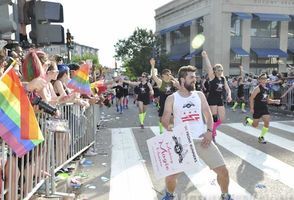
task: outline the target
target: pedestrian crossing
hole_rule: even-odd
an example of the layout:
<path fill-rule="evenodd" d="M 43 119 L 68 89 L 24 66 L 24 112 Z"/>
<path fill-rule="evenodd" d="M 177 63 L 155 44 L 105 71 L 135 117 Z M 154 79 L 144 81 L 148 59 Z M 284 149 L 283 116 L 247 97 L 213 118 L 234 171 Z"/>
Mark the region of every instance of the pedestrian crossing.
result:
<path fill-rule="evenodd" d="M 241 123 L 231 123 L 223 124 L 217 132 L 217 144 L 220 150 L 224 155 L 230 175 L 230 185 L 229 189 L 234 199 L 242 199 L 246 200 L 257 199 L 294 199 L 294 135 L 294 121 L 289 121 L 285 122 L 271 122 L 268 134 L 264 137 L 268 140 L 268 144 L 260 144 L 256 142 L 261 130 L 246 126 Z M 159 134 L 159 128 L 156 126 L 150 126 L 143 130 L 136 128 L 118 128 L 112 129 L 112 158 L 109 200 L 126 199 L 130 200 L 141 199 L 148 200 L 161 199 L 164 188 L 164 180 L 157 180 L 154 176 L 151 166 L 151 162 L 146 152 L 146 139 L 147 139 Z M 221 193 L 218 186 L 215 173 L 208 168 L 202 160 L 193 170 L 191 170 L 182 175 L 187 177 L 189 181 L 183 185 L 178 185 L 177 193 L 181 193 L 178 199 L 206 199 L 208 200 L 219 199 Z M 293 137 L 285 137 L 281 134 L 275 134 L 279 130 L 285 132 Z M 272 145 L 275 145 L 275 152 L 271 153 Z M 244 136 L 250 139 L 238 139 Z M 194 194 L 189 197 L 189 193 Z"/>

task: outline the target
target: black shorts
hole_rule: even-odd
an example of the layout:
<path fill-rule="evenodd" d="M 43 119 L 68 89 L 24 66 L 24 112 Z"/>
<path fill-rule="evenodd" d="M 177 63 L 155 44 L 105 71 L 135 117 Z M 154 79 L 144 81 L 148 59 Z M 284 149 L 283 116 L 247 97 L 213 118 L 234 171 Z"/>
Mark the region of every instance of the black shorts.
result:
<path fill-rule="evenodd" d="M 153 94 L 154 98 L 156 98 L 160 96 L 160 92 L 159 88 L 153 88 L 154 92 L 154 96 Z"/>
<path fill-rule="evenodd" d="M 137 99 L 137 101 L 139 101 L 143 102 L 144 105 L 149 105 L 150 103 L 150 98 L 148 97 L 143 97 L 139 95 Z"/>
<path fill-rule="evenodd" d="M 117 98 L 119 99 L 123 97 L 123 94 L 117 94 L 116 97 Z"/>
<path fill-rule="evenodd" d="M 253 119 L 259 119 L 264 115 L 269 115 L 270 114 L 268 110 L 256 110 L 258 111 L 254 111 L 253 115 Z"/>
<path fill-rule="evenodd" d="M 207 98 L 208 104 L 211 106 L 224 106 L 223 99 L 219 98 Z"/>
<path fill-rule="evenodd" d="M 127 93 L 123 93 L 123 97 L 126 97 L 130 94 Z"/>

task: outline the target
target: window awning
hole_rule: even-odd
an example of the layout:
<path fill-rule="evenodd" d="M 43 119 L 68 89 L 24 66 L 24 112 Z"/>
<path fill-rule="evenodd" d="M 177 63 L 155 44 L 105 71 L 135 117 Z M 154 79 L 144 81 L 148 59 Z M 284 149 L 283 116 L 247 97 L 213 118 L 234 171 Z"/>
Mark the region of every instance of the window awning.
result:
<path fill-rule="evenodd" d="M 289 52 L 293 54 L 294 54 L 294 48 L 292 49 L 288 49 L 288 53 Z"/>
<path fill-rule="evenodd" d="M 277 14 L 260 13 L 259 13 L 254 13 L 255 16 L 259 18 L 260 21 L 291 21 L 291 19 L 289 15 Z"/>
<path fill-rule="evenodd" d="M 235 48 L 231 48 L 231 49 L 236 55 L 240 57 L 244 57 L 249 56 L 249 53 L 244 50 L 243 48 L 237 47 Z"/>
<path fill-rule="evenodd" d="M 183 23 L 179 24 L 178 24 L 168 28 L 161 30 L 160 33 L 162 35 L 168 32 L 174 31 L 179 29 L 182 28 L 190 26 L 192 24 L 192 20 L 190 20 Z"/>
<path fill-rule="evenodd" d="M 201 54 L 202 50 L 203 49 L 198 49 L 194 51 L 193 52 L 188 54 L 188 55 L 183 58 L 186 60 L 191 60 L 192 58 L 193 57 L 194 57 Z"/>
<path fill-rule="evenodd" d="M 252 48 L 252 52 L 253 51 L 256 53 L 257 57 L 263 58 L 278 57 L 288 57 L 288 54 L 280 49 L 272 49 L 256 48 Z"/>
<path fill-rule="evenodd" d="M 180 61 L 183 57 L 185 55 L 170 55 L 168 58 L 169 60 L 174 61 Z"/>
<path fill-rule="evenodd" d="M 252 19 L 253 18 L 251 13 L 236 12 L 233 12 L 233 15 L 237 16 L 237 18 L 242 20 L 247 19 Z"/>

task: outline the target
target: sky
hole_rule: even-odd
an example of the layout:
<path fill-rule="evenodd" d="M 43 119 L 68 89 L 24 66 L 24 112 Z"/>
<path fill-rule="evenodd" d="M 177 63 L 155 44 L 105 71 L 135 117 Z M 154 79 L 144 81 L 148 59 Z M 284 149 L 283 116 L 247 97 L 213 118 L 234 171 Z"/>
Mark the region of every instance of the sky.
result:
<path fill-rule="evenodd" d="M 104 66 L 113 67 L 115 61 L 113 57 L 115 55 L 114 46 L 119 39 L 126 39 L 132 34 L 136 27 L 150 29 L 155 31 L 155 9 L 171 1 L 172 0 L 95 0 L 84 0 L 80 1 L 76 0 L 51 0 L 51 1 L 60 3 L 63 5 L 64 17 L 64 21 L 63 25 L 65 30 L 69 29 L 71 33 L 74 37 L 74 41 L 80 44 L 90 46 L 99 49 L 99 62 Z"/>

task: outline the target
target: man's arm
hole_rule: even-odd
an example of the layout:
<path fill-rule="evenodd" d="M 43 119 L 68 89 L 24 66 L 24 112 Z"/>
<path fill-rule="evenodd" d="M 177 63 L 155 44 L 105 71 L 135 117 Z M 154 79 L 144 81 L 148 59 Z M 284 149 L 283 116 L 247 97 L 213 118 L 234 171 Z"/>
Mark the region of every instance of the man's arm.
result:
<path fill-rule="evenodd" d="M 253 113 L 254 113 L 254 100 L 256 96 L 260 91 L 259 87 L 257 87 L 259 86 L 255 87 L 251 95 L 250 96 L 249 100 L 250 104 L 250 112 Z"/>
<path fill-rule="evenodd" d="M 153 96 L 154 95 L 154 91 L 151 84 L 149 83 L 147 83 L 148 87 L 149 87 L 150 95 Z"/>
<path fill-rule="evenodd" d="M 153 80 L 155 81 L 159 88 L 160 88 L 162 84 L 162 80 L 157 77 L 155 73 L 155 59 L 153 58 L 150 59 L 151 71 L 151 75 Z"/>
<path fill-rule="evenodd" d="M 201 106 L 202 112 L 204 116 L 207 127 L 207 129 L 206 133 L 203 134 L 203 138 L 202 142 L 201 142 L 204 147 L 209 147 L 207 146 L 211 143 L 212 139 L 213 120 L 212 114 L 209 106 L 205 96 L 202 92 L 198 92 L 198 94 L 201 100 Z"/>
<path fill-rule="evenodd" d="M 224 78 L 224 84 L 227 95 L 227 102 L 231 102 L 232 100 L 231 95 L 231 91 L 229 86 L 225 77 Z"/>
<path fill-rule="evenodd" d="M 173 95 L 169 95 L 166 100 L 165 103 L 165 105 L 163 115 L 161 119 L 162 125 L 163 125 L 165 129 L 170 131 L 171 130 L 169 126 L 169 124 L 172 112 L 173 112 L 173 105 L 174 99 Z"/>

